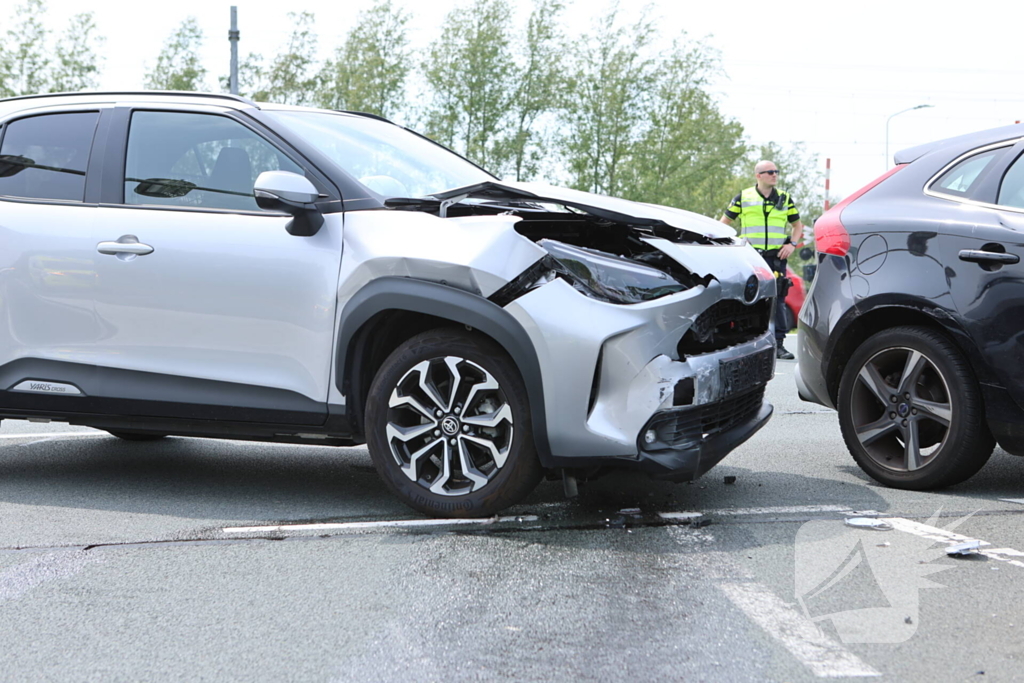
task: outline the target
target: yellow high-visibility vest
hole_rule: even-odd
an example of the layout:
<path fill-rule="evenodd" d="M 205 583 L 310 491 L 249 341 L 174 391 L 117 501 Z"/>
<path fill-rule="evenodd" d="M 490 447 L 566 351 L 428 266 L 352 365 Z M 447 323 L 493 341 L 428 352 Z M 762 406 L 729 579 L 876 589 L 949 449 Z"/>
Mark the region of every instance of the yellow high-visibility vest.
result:
<path fill-rule="evenodd" d="M 770 210 L 765 214 L 766 201 L 754 186 L 741 191 L 740 236 L 745 239 L 755 248 L 767 251 L 782 248 L 787 238 L 789 195 L 783 191 L 778 192 L 779 199 L 774 205 L 770 205 Z"/>

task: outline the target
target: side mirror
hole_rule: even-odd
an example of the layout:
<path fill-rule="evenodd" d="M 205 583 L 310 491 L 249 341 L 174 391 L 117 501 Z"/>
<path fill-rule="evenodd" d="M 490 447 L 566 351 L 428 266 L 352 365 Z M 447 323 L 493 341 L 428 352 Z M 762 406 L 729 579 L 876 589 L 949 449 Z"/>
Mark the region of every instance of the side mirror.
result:
<path fill-rule="evenodd" d="M 285 227 L 290 234 L 297 236 L 314 236 L 323 225 L 324 219 L 315 202 L 319 197 L 319 193 L 314 185 L 305 177 L 288 171 L 268 171 L 260 174 L 254 185 L 254 195 L 258 206 L 263 209 L 282 211 L 294 217 Z"/>

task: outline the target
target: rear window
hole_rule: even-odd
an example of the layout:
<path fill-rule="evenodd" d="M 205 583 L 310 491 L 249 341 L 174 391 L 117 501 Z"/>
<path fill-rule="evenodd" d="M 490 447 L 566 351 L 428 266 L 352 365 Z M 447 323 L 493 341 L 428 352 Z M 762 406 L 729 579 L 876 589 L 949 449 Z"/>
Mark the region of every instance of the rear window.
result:
<path fill-rule="evenodd" d="M 76 112 L 36 116 L 14 121 L 7 125 L 0 148 L 0 195 L 23 198 L 64 200 L 82 202 L 84 198 L 85 176 L 94 133 L 99 114 L 95 112 Z"/>
<path fill-rule="evenodd" d="M 931 187 L 932 191 L 959 197 L 965 197 L 969 195 L 993 160 L 1005 152 L 1005 148 L 999 148 L 974 155 L 958 163 L 941 176 Z"/>

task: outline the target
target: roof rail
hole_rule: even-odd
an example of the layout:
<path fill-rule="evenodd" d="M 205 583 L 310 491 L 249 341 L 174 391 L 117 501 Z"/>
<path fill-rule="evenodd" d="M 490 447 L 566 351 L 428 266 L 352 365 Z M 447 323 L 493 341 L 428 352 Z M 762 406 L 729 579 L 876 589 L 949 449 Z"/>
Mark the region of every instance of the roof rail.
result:
<path fill-rule="evenodd" d="M 394 124 L 391 120 L 379 115 L 371 113 L 349 110 L 342 110 L 340 109 L 335 111 L 342 113 L 350 114 L 365 117 L 382 121 Z"/>
<path fill-rule="evenodd" d="M 143 90 L 141 91 L 86 91 L 38 94 L 34 95 L 25 95 L 6 98 L 0 98 L 0 102 L 6 102 L 18 100 L 58 97 L 89 96 L 125 95 L 165 95 L 194 97 L 227 99 L 247 104 L 258 108 L 255 102 L 237 95 L 222 93 L 208 93 L 192 91 Z"/>

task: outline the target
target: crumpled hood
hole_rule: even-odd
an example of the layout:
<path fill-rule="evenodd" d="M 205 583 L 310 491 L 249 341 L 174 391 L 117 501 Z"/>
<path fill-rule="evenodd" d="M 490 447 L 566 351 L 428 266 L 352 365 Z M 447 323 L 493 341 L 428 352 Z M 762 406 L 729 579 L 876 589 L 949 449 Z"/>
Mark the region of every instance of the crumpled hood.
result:
<path fill-rule="evenodd" d="M 711 239 L 731 238 L 736 234 L 734 230 L 720 222 L 699 214 L 670 207 L 642 203 L 535 182 L 489 181 L 433 194 L 436 199 L 445 200 L 463 196 L 490 200 L 524 200 L 555 203 L 574 208 L 599 217 L 619 222 L 640 225 L 650 225 L 663 224 Z"/>

